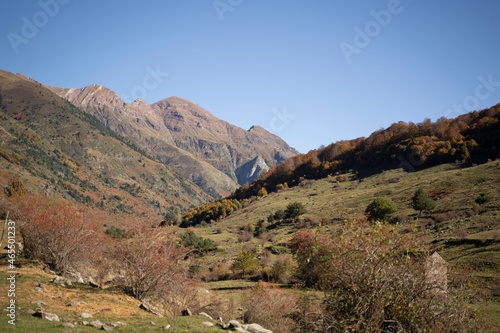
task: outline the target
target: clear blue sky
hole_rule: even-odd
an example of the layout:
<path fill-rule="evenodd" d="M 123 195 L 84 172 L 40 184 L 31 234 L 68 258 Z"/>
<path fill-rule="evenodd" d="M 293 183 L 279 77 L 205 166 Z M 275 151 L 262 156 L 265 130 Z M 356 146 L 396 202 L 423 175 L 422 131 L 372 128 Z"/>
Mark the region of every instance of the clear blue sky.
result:
<path fill-rule="evenodd" d="M 482 109 L 500 102 L 500 0 L 469 1 L 455 0 L 348 1 L 344 0 L 180 0 L 146 1 L 44 0 L 38 1 L 0 0 L 0 68 L 16 73 L 20 72 L 45 84 L 64 87 L 81 87 L 92 84 L 101 84 L 115 91 L 129 103 L 133 97 L 143 97 L 149 104 L 171 96 L 184 97 L 210 111 L 216 116 L 243 128 L 259 125 L 274 132 L 302 152 L 339 140 L 367 136 L 373 131 L 400 120 L 418 122 L 426 118 L 452 117 L 472 109 Z M 154 77 L 151 72 L 160 71 Z"/>

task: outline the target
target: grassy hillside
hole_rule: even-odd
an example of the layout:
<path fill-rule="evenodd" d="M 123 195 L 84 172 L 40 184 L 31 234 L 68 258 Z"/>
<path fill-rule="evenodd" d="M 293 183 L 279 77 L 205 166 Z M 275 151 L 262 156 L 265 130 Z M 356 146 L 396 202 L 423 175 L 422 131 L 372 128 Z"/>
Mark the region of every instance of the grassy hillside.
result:
<path fill-rule="evenodd" d="M 199 187 L 185 179 L 168 167 L 148 157 L 145 153 L 123 138 L 107 128 L 95 118 L 85 113 L 41 85 L 2 71 L 0 75 L 0 137 L 3 143 L 0 149 L 0 182 L 5 188 L 13 177 L 18 176 L 25 182 L 29 190 L 60 194 L 76 201 L 118 216 L 124 215 L 145 217 L 149 215 L 157 221 L 161 219 L 161 215 L 167 212 L 174 212 L 176 206 L 183 210 L 189 207 L 206 202 L 208 198 Z M 116 220 L 123 220 L 122 216 Z"/>

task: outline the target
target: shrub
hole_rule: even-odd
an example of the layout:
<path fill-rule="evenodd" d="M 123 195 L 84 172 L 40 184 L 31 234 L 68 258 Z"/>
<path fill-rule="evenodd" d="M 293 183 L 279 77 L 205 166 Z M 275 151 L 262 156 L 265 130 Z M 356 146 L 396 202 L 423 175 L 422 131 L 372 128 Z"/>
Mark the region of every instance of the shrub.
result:
<path fill-rule="evenodd" d="M 25 254 L 29 257 L 41 260 L 46 263 L 57 272 L 65 272 L 87 264 L 100 255 L 106 243 L 104 234 L 100 231 L 97 223 L 93 220 L 88 212 L 77 206 L 58 198 L 49 198 L 41 194 L 36 196 L 30 195 L 11 195 L 10 200 L 16 207 L 15 217 L 20 221 L 19 225 L 25 248 Z"/>
<path fill-rule="evenodd" d="M 292 239 L 290 246 L 297 259 L 300 276 L 307 285 L 316 287 L 326 292 L 326 297 L 321 307 L 321 312 L 309 320 L 304 316 L 296 316 L 299 331 L 318 332 L 397 332 L 474 332 L 479 330 L 479 324 L 473 311 L 463 304 L 466 293 L 458 289 L 450 289 L 444 281 L 429 277 L 429 256 L 424 243 L 413 233 L 400 233 L 396 227 L 385 224 L 366 224 L 362 220 L 346 223 L 337 234 L 330 236 L 306 230 L 298 231 Z"/>
<path fill-rule="evenodd" d="M 217 250 L 217 246 L 212 240 L 196 235 L 194 231 L 190 230 L 181 236 L 181 244 L 188 248 L 192 248 L 196 254 L 203 254 L 207 252 Z"/>
<path fill-rule="evenodd" d="M 413 207 L 416 211 L 417 210 L 421 215 L 423 210 L 429 211 L 435 208 L 436 204 L 429 196 L 427 192 L 424 189 L 420 188 L 415 193 L 413 197 L 412 196 Z"/>
<path fill-rule="evenodd" d="M 238 238 L 238 242 L 240 242 L 241 243 L 250 241 L 254 236 L 253 232 L 247 231 L 243 231 L 239 237 Z"/>
<path fill-rule="evenodd" d="M 475 200 L 476 203 L 482 205 L 491 201 L 491 197 L 488 194 L 484 193 L 480 193 L 480 194 Z"/>
<path fill-rule="evenodd" d="M 239 254 L 234 260 L 231 269 L 235 272 L 242 274 L 244 276 L 251 275 L 255 273 L 260 269 L 260 265 L 258 261 L 255 256 L 255 252 L 247 250 L 242 250 Z"/>
<path fill-rule="evenodd" d="M 105 233 L 110 236 L 114 238 L 118 238 L 125 237 L 125 230 L 120 228 L 116 228 L 113 226 L 111 227 L 106 229 Z"/>
<path fill-rule="evenodd" d="M 114 250 L 113 255 L 116 260 L 118 270 L 122 272 L 121 278 L 118 283 L 126 292 L 139 299 L 154 297 L 165 292 L 165 287 L 177 279 L 182 280 L 187 273 L 187 268 L 184 263 L 183 260 L 187 253 L 186 249 L 180 246 L 175 238 L 172 234 L 154 230 L 139 230 L 133 230 L 131 239 L 123 240 Z"/>
<path fill-rule="evenodd" d="M 380 197 L 373 200 L 367 207 L 365 211 L 370 221 L 377 220 L 384 220 L 387 215 L 396 212 L 397 208 L 395 204 L 390 198 Z"/>
<path fill-rule="evenodd" d="M 274 214 L 274 220 L 280 221 L 281 220 L 285 218 L 285 211 L 281 209 L 278 209 Z"/>
<path fill-rule="evenodd" d="M 295 325 L 294 321 L 289 316 L 297 310 L 297 302 L 298 298 L 293 292 L 281 290 L 275 287 L 271 287 L 261 281 L 257 286 L 251 289 L 245 296 L 243 302 L 243 306 L 245 311 L 244 316 L 245 322 L 250 323 L 257 323 L 274 332 L 290 332 L 294 329 Z"/>
<path fill-rule="evenodd" d="M 289 219 L 294 219 L 306 213 L 307 211 L 302 203 L 298 202 L 293 202 L 289 204 L 288 204 L 284 212 L 284 218 Z"/>

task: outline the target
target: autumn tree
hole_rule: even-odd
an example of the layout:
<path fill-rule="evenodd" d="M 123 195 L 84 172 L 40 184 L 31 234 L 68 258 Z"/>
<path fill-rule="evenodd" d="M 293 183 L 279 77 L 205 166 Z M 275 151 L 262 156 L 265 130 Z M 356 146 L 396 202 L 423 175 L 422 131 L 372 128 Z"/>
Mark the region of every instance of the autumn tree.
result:
<path fill-rule="evenodd" d="M 412 198 L 413 205 L 411 206 L 416 210 L 418 210 L 420 215 L 421 215 L 423 210 L 429 211 L 435 208 L 436 204 L 429 196 L 427 192 L 423 189 L 419 188 L 415 193 L 413 197 Z"/>
<path fill-rule="evenodd" d="M 139 299 L 143 299 L 151 297 L 156 297 L 160 291 L 164 292 L 163 287 L 174 280 L 183 277 L 187 271 L 186 265 L 184 264 L 183 259 L 188 251 L 179 245 L 175 236 L 168 232 L 153 230 L 148 230 L 138 229 L 133 231 L 131 239 L 123 240 L 115 249 L 113 255 L 116 260 L 117 270 L 122 272 L 119 284 L 126 292 Z"/>
<path fill-rule="evenodd" d="M 72 269 L 76 269 L 90 262 L 99 255 L 106 243 L 104 233 L 100 231 L 97 223 L 85 209 L 67 201 L 54 197 L 47 197 L 43 194 L 35 195 L 13 195 L 9 199 L 15 209 L 13 216 L 19 220 L 20 229 L 25 248 L 25 254 L 32 258 L 38 259 L 46 263 L 55 271 L 64 273 Z"/>

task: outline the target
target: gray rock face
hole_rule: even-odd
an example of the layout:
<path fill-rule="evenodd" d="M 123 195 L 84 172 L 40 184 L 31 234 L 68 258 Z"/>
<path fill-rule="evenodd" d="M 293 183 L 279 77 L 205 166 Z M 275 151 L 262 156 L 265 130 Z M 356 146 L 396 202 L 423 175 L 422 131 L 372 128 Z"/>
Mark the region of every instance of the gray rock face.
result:
<path fill-rule="evenodd" d="M 261 173 L 265 171 L 269 170 L 269 166 L 266 163 L 262 157 L 258 156 L 244 164 L 235 170 L 235 174 L 238 180 L 239 184 L 251 183 L 254 179 L 258 178 Z"/>

